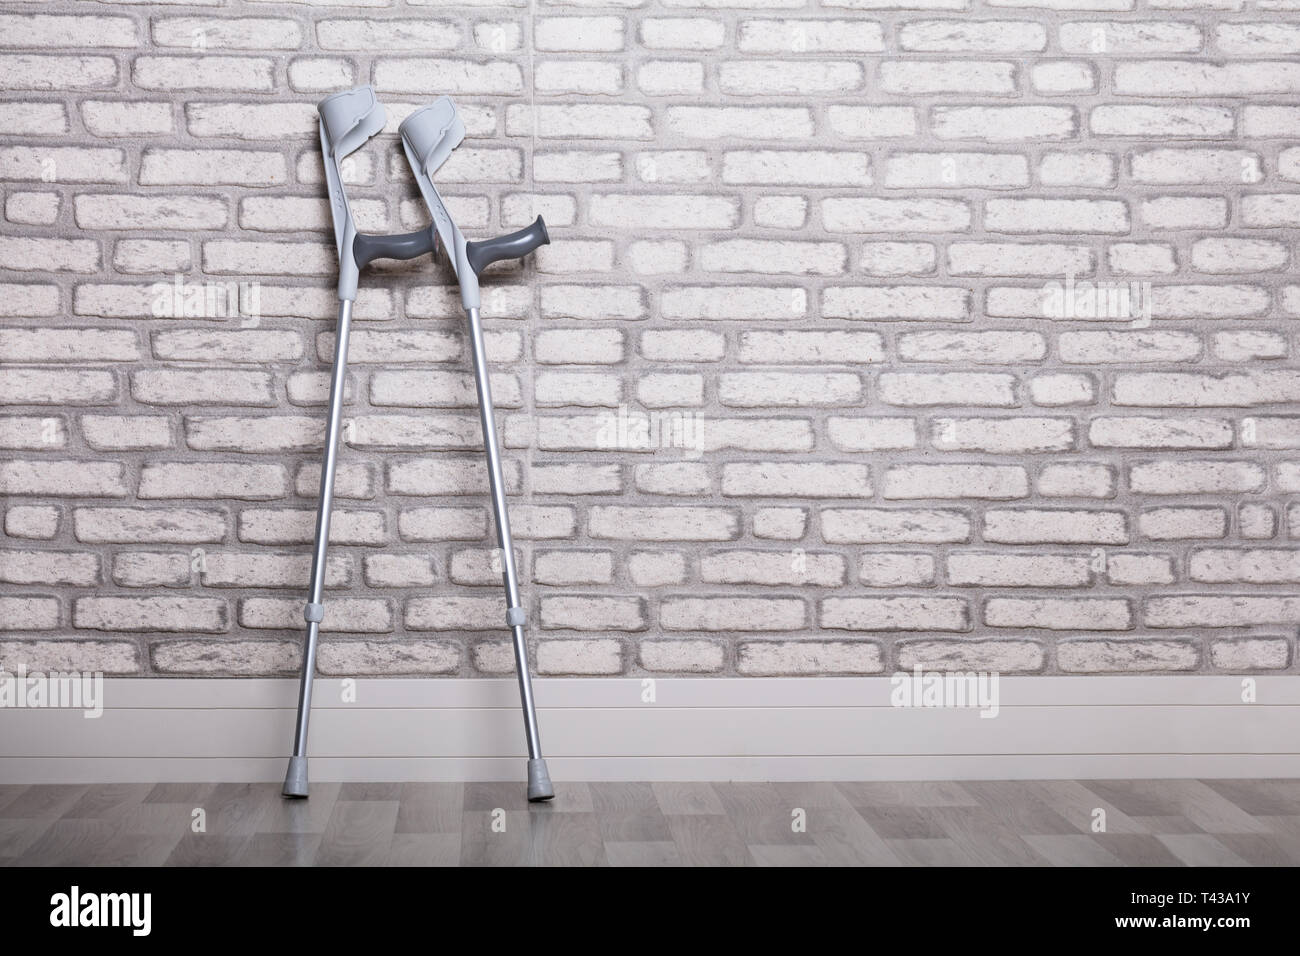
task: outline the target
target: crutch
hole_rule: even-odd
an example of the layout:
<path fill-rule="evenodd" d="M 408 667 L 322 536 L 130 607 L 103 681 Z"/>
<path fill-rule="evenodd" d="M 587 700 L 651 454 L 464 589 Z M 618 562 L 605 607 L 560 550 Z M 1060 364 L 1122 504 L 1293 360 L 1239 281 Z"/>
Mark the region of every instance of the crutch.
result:
<path fill-rule="evenodd" d="M 445 96 L 411 114 L 399 127 L 404 151 L 430 213 L 441 244 L 455 271 L 468 321 L 478 402 L 488 469 L 489 483 L 507 601 L 506 626 L 510 628 L 527 740 L 527 791 L 530 802 L 551 799 L 554 793 L 541 748 L 529 670 L 525 635 L 526 613 L 521 604 L 499 452 L 480 314 L 479 273 L 493 262 L 523 257 L 550 241 L 541 215 L 529 226 L 512 234 L 477 242 L 468 242 L 455 224 L 430 178 L 445 158 L 445 143 L 462 139 L 465 131 L 451 100 Z"/>
<path fill-rule="evenodd" d="M 403 235 L 377 236 L 357 232 L 342 181 L 341 161 L 386 126 L 385 112 L 371 87 L 363 86 L 329 96 L 318 104 L 320 138 L 339 261 L 338 297 L 340 301 L 333 368 L 331 376 L 327 430 L 321 476 L 310 581 L 310 595 L 304 610 L 307 631 L 303 657 L 293 749 L 282 792 L 287 798 L 308 796 L 307 736 L 320 625 L 324 617 L 323 591 L 338 439 L 346 377 L 346 366 L 350 325 L 360 270 L 378 258 L 409 259 L 434 251 L 436 232 L 431 228 Z M 441 163 L 459 143 L 464 126 L 448 129 L 448 137 L 429 151 L 430 164 Z"/>

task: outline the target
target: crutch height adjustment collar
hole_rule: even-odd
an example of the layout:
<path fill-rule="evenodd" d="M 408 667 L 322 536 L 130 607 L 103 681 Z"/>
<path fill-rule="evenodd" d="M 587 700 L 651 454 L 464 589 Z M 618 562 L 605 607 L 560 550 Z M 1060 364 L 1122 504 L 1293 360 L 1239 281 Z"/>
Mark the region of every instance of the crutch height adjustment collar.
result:
<path fill-rule="evenodd" d="M 304 607 L 304 620 L 310 623 L 319 623 L 323 621 L 324 611 L 324 606 L 320 603 L 307 603 Z"/>

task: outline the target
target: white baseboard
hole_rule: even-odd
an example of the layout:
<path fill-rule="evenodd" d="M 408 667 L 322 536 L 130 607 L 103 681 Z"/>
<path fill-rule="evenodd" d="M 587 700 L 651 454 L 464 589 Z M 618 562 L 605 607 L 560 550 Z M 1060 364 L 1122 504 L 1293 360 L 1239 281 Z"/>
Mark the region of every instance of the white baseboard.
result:
<path fill-rule="evenodd" d="M 641 679 L 547 679 L 535 683 L 542 737 L 552 776 L 558 780 L 823 780 L 1198 777 L 1300 777 L 1300 677 L 1254 677 L 1257 701 L 1242 703 L 1242 676 L 1155 677 L 1013 677 L 1000 680 L 1000 713 L 989 720 L 973 709 L 894 707 L 889 678 L 658 679 L 647 703 Z M 297 690 L 294 680 L 118 679 L 105 679 L 103 716 L 88 720 L 77 710 L 0 708 L 0 782 L 280 781 L 290 746 Z M 343 681 L 318 680 L 311 729 L 312 780 L 520 780 L 525 772 L 522 724 L 514 680 L 376 679 L 356 681 L 356 702 L 343 702 Z"/>

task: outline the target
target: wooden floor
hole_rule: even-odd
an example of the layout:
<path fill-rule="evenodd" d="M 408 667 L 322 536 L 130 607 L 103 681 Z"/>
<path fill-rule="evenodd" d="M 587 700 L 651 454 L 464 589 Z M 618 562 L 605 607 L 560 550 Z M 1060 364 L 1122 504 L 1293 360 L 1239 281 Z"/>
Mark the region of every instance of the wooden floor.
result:
<path fill-rule="evenodd" d="M 315 783 L 309 801 L 285 801 L 274 784 L 148 784 L 0 786 L 0 863 L 7 865 L 500 865 L 654 865 L 749 866 L 864 865 L 1198 866 L 1300 865 L 1300 780 L 1067 781 L 856 783 L 614 783 L 558 784 L 554 803 L 529 806 L 522 784 Z M 206 831 L 193 832 L 200 816 Z"/>

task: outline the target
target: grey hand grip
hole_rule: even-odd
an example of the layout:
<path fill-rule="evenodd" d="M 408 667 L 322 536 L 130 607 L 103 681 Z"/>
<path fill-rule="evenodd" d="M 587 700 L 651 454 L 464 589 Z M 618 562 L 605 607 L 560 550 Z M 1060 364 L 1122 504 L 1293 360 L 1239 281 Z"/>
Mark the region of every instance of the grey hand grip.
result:
<path fill-rule="evenodd" d="M 516 232 L 492 239 L 466 243 L 466 259 L 476 275 L 480 275 L 483 269 L 494 262 L 506 259 L 522 258 L 542 245 L 549 244 L 549 238 L 543 218 L 539 215 L 532 224 Z"/>
<path fill-rule="evenodd" d="M 405 234 L 385 235 L 356 234 L 353 244 L 353 254 L 358 267 L 363 268 L 372 261 L 382 258 L 408 260 L 434 251 L 435 243 L 435 231 L 431 228 Z"/>

